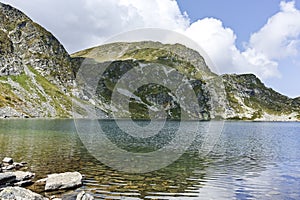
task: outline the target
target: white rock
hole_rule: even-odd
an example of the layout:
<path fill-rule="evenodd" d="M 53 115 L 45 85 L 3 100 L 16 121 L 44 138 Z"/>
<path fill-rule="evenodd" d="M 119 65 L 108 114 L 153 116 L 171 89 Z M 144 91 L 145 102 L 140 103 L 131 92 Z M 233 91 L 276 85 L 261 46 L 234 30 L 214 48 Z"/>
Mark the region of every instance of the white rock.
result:
<path fill-rule="evenodd" d="M 14 186 L 25 187 L 30 185 L 34 183 L 30 180 L 23 180 L 25 181 L 21 181 L 14 184 Z"/>
<path fill-rule="evenodd" d="M 1 169 L 6 170 L 12 170 L 16 167 L 13 165 L 8 165 L 6 166 L 5 166 Z"/>
<path fill-rule="evenodd" d="M 42 196 L 27 189 L 19 187 L 7 187 L 1 192 L 0 193 L 0 199 L 3 200 L 48 200 L 48 199 Z"/>
<path fill-rule="evenodd" d="M 78 187 L 82 185 L 82 175 L 78 172 L 68 172 L 59 174 L 54 174 L 48 175 L 47 181 L 46 179 L 45 191 L 50 191 L 64 189 L 70 189 Z"/>
<path fill-rule="evenodd" d="M 16 176 L 12 173 L 8 173 L 8 172 L 6 173 L 0 173 L 0 185 L 3 185 L 14 182 L 16 180 Z"/>
<path fill-rule="evenodd" d="M 14 162 L 13 164 L 15 168 L 19 169 L 25 166 L 21 163 L 18 163 Z"/>
<path fill-rule="evenodd" d="M 5 157 L 2 161 L 4 163 L 8 163 L 12 164 L 13 163 L 13 159 L 9 157 Z"/>
<path fill-rule="evenodd" d="M 16 181 L 23 181 L 33 179 L 35 176 L 35 174 L 30 172 L 17 171 L 12 173 L 16 176 Z"/>
<path fill-rule="evenodd" d="M 81 192 L 77 195 L 76 200 L 94 200 L 94 197 L 92 195 L 88 194 L 84 191 Z"/>
<path fill-rule="evenodd" d="M 40 179 L 35 182 L 37 184 L 46 184 L 47 178 L 43 178 L 45 179 Z"/>

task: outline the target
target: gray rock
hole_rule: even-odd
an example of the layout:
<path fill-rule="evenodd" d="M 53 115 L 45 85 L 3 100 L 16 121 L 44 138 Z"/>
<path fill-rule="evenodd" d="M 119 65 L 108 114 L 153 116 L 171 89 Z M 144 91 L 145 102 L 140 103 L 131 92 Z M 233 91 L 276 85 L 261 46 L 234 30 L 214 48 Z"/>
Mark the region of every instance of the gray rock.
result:
<path fill-rule="evenodd" d="M 9 157 L 5 157 L 2 161 L 4 163 L 12 164 L 13 163 L 13 159 Z"/>
<path fill-rule="evenodd" d="M 77 196 L 76 200 L 94 200 L 94 197 L 92 195 L 88 194 L 84 191 L 83 191 L 81 192 L 77 195 Z"/>
<path fill-rule="evenodd" d="M 35 182 L 35 184 L 40 185 L 45 185 L 47 180 L 47 178 L 43 178 L 45 179 L 40 179 Z"/>
<path fill-rule="evenodd" d="M 16 176 L 12 173 L 0 173 L 0 185 L 5 185 L 13 182 L 16 181 Z"/>
<path fill-rule="evenodd" d="M 25 166 L 21 163 L 18 163 L 14 162 L 13 164 L 15 168 L 15 169 L 19 169 L 24 167 Z"/>
<path fill-rule="evenodd" d="M 3 200 L 47 200 L 49 199 L 42 196 L 27 189 L 19 187 L 7 187 L 1 192 L 0 193 L 0 199 Z"/>
<path fill-rule="evenodd" d="M 26 181 L 21 181 L 14 184 L 14 186 L 25 187 L 33 184 L 33 181 L 31 180 L 24 180 Z"/>
<path fill-rule="evenodd" d="M 58 110 L 62 109 L 67 111 L 68 116 L 71 116 L 71 110 L 67 109 L 69 106 L 69 102 L 59 101 L 60 109 L 48 102 L 53 102 L 57 97 L 56 95 L 50 95 L 46 93 L 42 82 L 35 79 L 35 74 L 43 76 L 62 92 L 58 97 L 61 96 L 65 99 L 64 93 L 68 93 L 67 88 L 73 84 L 74 76 L 72 68 L 71 58 L 66 50 L 54 36 L 42 27 L 33 21 L 23 13 L 16 9 L 0 2 L 0 77 L 5 76 L 4 80 L 0 82 L 0 85 L 4 84 L 8 84 L 12 91 L 14 98 L 4 101 L 0 109 L 0 118 L 17 118 L 40 117 L 46 118 L 51 117 L 66 117 L 65 113 L 59 116 Z M 23 73 L 31 82 L 30 92 L 26 90 L 26 86 L 9 78 L 12 76 L 19 76 Z M 0 95 L 4 95 L 4 91 L 0 91 Z"/>
<path fill-rule="evenodd" d="M 12 173 L 16 176 L 16 180 L 17 182 L 33 179 L 35 177 L 35 173 L 27 172 L 19 171 L 14 172 Z"/>
<path fill-rule="evenodd" d="M 64 189 L 70 189 L 78 187 L 82 185 L 82 175 L 78 172 L 68 172 L 59 174 L 54 174 L 48 175 L 47 181 L 46 179 L 45 191 L 50 191 Z"/>
<path fill-rule="evenodd" d="M 3 107 L 1 107 L 0 110 L 0 114 L 1 118 L 20 118 L 22 117 L 22 113 L 20 113 L 14 109 L 7 106 Z"/>
<path fill-rule="evenodd" d="M 15 166 L 13 165 L 8 165 L 3 167 L 2 166 L 2 170 L 11 170 L 15 169 Z"/>

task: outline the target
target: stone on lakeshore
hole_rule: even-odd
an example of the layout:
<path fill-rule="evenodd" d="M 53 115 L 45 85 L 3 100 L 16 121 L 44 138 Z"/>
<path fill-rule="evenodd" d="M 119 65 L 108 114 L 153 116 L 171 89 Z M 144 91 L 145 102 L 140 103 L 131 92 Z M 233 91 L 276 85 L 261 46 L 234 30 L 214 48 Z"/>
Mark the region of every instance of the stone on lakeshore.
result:
<path fill-rule="evenodd" d="M 13 165 L 15 168 L 15 169 L 19 169 L 25 166 L 21 163 L 18 163 L 14 162 Z"/>
<path fill-rule="evenodd" d="M 94 197 L 93 196 L 89 194 L 84 191 L 81 192 L 77 195 L 76 200 L 94 200 Z"/>
<path fill-rule="evenodd" d="M 13 182 L 16 181 L 16 176 L 12 173 L 0 173 L 0 185 L 5 185 Z"/>
<path fill-rule="evenodd" d="M 13 159 L 9 157 L 5 157 L 2 161 L 4 163 L 12 164 L 13 163 Z"/>
<path fill-rule="evenodd" d="M 47 178 L 43 178 L 45 179 L 40 179 L 35 182 L 35 184 L 41 185 L 45 185 L 47 180 Z"/>
<path fill-rule="evenodd" d="M 27 189 L 19 187 L 7 187 L 1 192 L 0 193 L 0 199 L 3 200 L 47 200 L 49 199 L 42 196 Z"/>
<path fill-rule="evenodd" d="M 21 171 L 17 171 L 12 173 L 16 176 L 16 180 L 17 182 L 33 179 L 35 177 L 35 173 Z"/>
<path fill-rule="evenodd" d="M 25 187 L 33 184 L 33 181 L 31 180 L 23 180 L 25 181 L 21 181 L 14 184 L 14 186 Z"/>
<path fill-rule="evenodd" d="M 3 167 L 2 166 L 2 170 L 9 170 L 7 171 L 15 169 L 15 166 L 13 165 L 8 165 Z"/>
<path fill-rule="evenodd" d="M 82 185 L 82 175 L 78 172 L 68 172 L 59 174 L 54 174 L 48 175 L 47 181 L 46 179 L 45 191 L 50 191 L 64 189 L 70 189 L 74 188 L 79 187 Z"/>

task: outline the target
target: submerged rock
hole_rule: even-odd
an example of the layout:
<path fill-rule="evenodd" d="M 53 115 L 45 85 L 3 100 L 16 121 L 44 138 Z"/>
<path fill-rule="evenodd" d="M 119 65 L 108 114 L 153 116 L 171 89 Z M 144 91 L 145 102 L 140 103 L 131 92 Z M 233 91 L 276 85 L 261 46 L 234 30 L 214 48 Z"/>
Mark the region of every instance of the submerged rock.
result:
<path fill-rule="evenodd" d="M 18 170 L 24 167 L 24 164 L 22 163 L 14 162 L 13 158 L 7 157 L 5 157 L 2 161 L 2 165 L 0 162 L 0 172 L 4 171 L 8 171 L 13 170 L 15 169 Z"/>
<path fill-rule="evenodd" d="M 33 192 L 27 189 L 19 187 L 7 187 L 1 192 L 0 193 L 0 199 L 3 200 L 48 200 L 48 198 L 43 197 L 43 196 Z"/>
<path fill-rule="evenodd" d="M 54 174 L 48 175 L 47 181 L 46 179 L 45 191 L 50 191 L 64 189 L 70 189 L 74 188 L 79 187 L 82 185 L 82 175 L 78 172 L 68 172 L 59 174 Z"/>
<path fill-rule="evenodd" d="M 76 200 L 94 200 L 94 197 L 93 196 L 89 194 L 84 191 L 81 192 L 77 195 Z"/>

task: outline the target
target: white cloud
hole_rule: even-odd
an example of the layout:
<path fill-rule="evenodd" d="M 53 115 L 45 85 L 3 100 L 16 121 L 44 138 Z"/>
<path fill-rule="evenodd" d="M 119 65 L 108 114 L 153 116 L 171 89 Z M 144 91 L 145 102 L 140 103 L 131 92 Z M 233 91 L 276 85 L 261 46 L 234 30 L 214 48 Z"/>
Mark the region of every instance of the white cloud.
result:
<path fill-rule="evenodd" d="M 19 8 L 39 23 L 44 26 L 58 37 L 63 42 L 65 47 L 71 52 L 97 45 L 114 35 L 122 32 L 145 27 L 153 27 L 164 28 L 174 30 L 181 30 L 186 28 L 189 24 L 189 20 L 187 16 L 181 13 L 176 1 L 172 0 L 75 0 L 32 0 L 28 1 L 18 0 L 3 0 L 6 2 Z M 40 5 L 38 8 L 36 5 Z"/>
<path fill-rule="evenodd" d="M 75 0 L 32 0 L 28 1 L 18 0 L 3 0 L 16 6 L 56 35 L 68 50 L 72 52 L 100 44 L 112 36 L 119 33 L 139 28 L 163 28 L 171 30 L 176 30 L 190 37 L 198 43 L 207 53 L 218 68 L 221 73 L 231 72 L 240 73 L 254 73 L 260 77 L 264 78 L 280 76 L 278 68 L 281 59 L 290 57 L 297 60 L 296 56 L 299 55 L 300 37 L 300 11 L 296 9 L 294 1 L 288 2 L 282 1 L 280 4 L 280 11 L 269 19 L 267 23 L 257 32 L 252 35 L 244 51 L 239 50 L 236 45 L 236 39 L 237 37 L 232 29 L 224 26 L 220 20 L 212 18 L 207 18 L 201 19 L 191 24 L 187 15 L 181 12 L 175 0 Z M 37 10 L 36 5 L 41 5 Z"/>
<path fill-rule="evenodd" d="M 184 33 L 189 37 L 198 43 L 206 52 L 210 57 L 213 62 L 220 68 L 220 66 L 228 67 L 232 65 L 232 57 L 228 55 L 232 55 L 235 53 L 236 49 L 234 45 L 236 38 L 236 36 L 232 30 L 228 28 L 224 28 L 221 21 L 213 18 L 204 18 L 206 19 L 199 20 L 191 25 Z"/>
<path fill-rule="evenodd" d="M 297 58 L 300 50 L 300 11 L 295 8 L 295 1 L 288 2 L 282 1 L 280 4 L 281 11 L 269 18 L 268 22 L 257 32 L 252 35 L 243 52 L 236 47 L 236 36 L 232 29 L 224 27 L 220 20 L 209 18 L 202 19 L 192 24 L 185 32 L 185 34 L 193 39 L 201 45 L 213 61 L 221 73 L 235 72 L 238 73 L 253 73 L 264 79 L 272 77 L 280 77 L 281 75 L 278 70 L 279 62 L 283 59 L 288 57 Z"/>
<path fill-rule="evenodd" d="M 265 26 L 260 30 L 252 35 L 249 43 L 249 47 L 254 49 L 258 52 L 263 54 L 269 58 L 277 60 L 291 56 L 295 56 L 298 55 L 300 47 L 300 11 L 295 8 L 295 2 L 284 2 L 284 1 L 280 3 L 281 11 L 276 14 L 270 18 Z"/>
<path fill-rule="evenodd" d="M 216 73 L 256 73 L 259 77 L 264 78 L 275 76 L 279 76 L 279 73 L 277 69 L 278 64 L 276 62 L 269 60 L 266 56 L 261 53 L 256 52 L 256 50 L 248 48 L 245 52 L 241 52 L 236 46 L 236 36 L 232 29 L 224 27 L 221 21 L 217 19 L 211 18 L 206 18 L 193 23 L 185 32 L 185 34 L 190 37 L 194 40 L 206 51 L 210 58 L 214 63 L 219 72 Z"/>
<path fill-rule="evenodd" d="M 166 27 L 172 30 L 179 30 L 184 28 L 189 25 L 189 21 L 186 15 L 181 13 L 181 12 L 176 1 L 168 0 L 153 0 L 149 1 L 133 0 L 119 0 L 119 4 L 128 8 L 129 8 L 129 11 L 125 18 L 126 22 L 129 24 L 137 20 L 140 21 L 139 27 L 155 27 L 162 28 Z M 134 16 L 131 19 L 130 16 Z"/>

